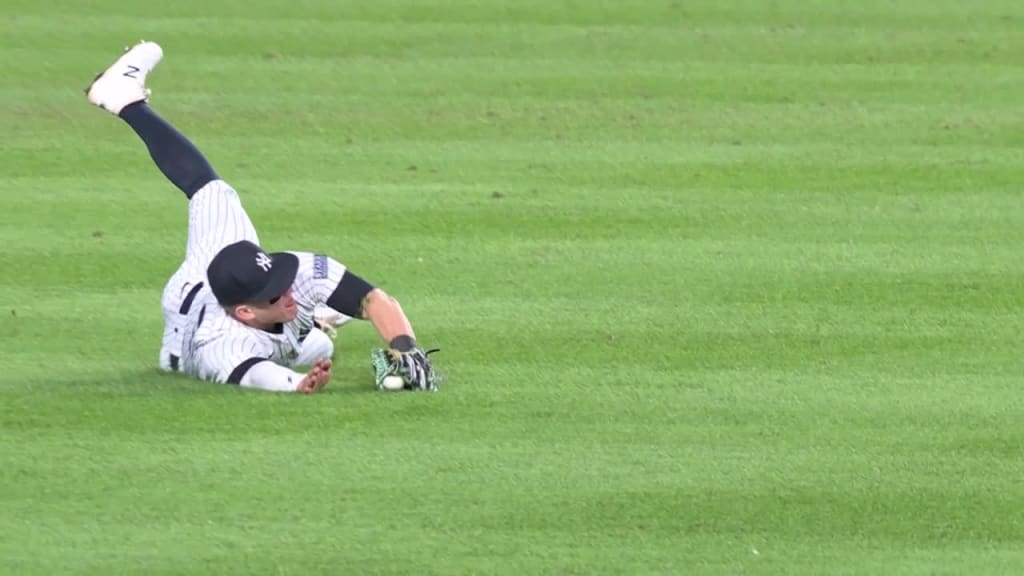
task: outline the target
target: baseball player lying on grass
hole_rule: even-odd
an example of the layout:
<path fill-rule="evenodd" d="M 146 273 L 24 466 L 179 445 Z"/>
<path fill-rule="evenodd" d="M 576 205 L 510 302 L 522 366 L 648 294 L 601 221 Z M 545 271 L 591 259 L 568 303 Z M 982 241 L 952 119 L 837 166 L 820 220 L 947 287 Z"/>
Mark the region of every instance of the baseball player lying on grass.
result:
<path fill-rule="evenodd" d="M 354 317 L 370 320 L 387 346 L 371 353 L 377 387 L 392 387 L 395 381 L 408 390 L 436 390 L 439 383 L 426 351 L 417 346 L 412 326 L 396 300 L 325 255 L 302 252 L 267 252 L 260 248 L 257 234 L 234 189 L 218 177 L 206 159 L 189 140 L 159 116 L 147 105 L 146 77 L 162 59 L 163 51 L 158 44 L 144 41 L 127 50 L 112 66 L 96 77 L 86 92 L 89 101 L 124 120 L 142 138 L 159 170 L 189 198 L 189 225 L 185 260 L 167 284 L 161 297 L 165 326 L 159 362 L 163 370 L 180 371 L 200 379 L 274 391 L 317 392 L 330 381 L 333 342 L 326 332 Z M 329 312 L 331 326 L 322 327 L 317 320 L 318 312 Z M 291 369 L 300 366 L 312 366 L 304 375 Z"/>

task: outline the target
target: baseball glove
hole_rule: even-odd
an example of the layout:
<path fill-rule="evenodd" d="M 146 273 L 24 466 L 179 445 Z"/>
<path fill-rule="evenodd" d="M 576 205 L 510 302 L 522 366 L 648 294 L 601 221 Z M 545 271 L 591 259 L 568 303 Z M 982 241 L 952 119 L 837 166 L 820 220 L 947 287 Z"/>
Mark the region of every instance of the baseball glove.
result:
<path fill-rule="evenodd" d="M 377 349 L 372 352 L 371 359 L 375 374 L 375 382 L 378 389 L 384 389 L 383 380 L 389 376 L 399 376 L 404 380 L 404 390 L 437 391 L 441 382 L 441 376 L 433 369 L 429 356 L 440 349 L 433 349 L 425 351 L 419 348 L 414 348 L 406 352 L 402 352 L 390 349 Z"/>

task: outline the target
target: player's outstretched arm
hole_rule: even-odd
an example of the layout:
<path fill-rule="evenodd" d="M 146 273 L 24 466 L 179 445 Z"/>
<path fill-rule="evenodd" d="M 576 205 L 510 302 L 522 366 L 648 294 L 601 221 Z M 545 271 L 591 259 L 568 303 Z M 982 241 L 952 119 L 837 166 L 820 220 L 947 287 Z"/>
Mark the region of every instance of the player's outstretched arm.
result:
<path fill-rule="evenodd" d="M 387 344 L 387 348 L 374 351 L 373 355 L 378 388 L 388 376 L 401 376 L 404 381 L 404 388 L 414 390 L 437 390 L 440 378 L 433 370 L 429 356 L 435 350 L 427 351 L 418 347 L 411 323 L 397 300 L 345 268 L 331 258 L 321 255 L 308 254 L 301 256 L 309 260 L 312 273 L 303 275 L 300 268 L 300 277 L 306 276 L 309 280 L 297 281 L 297 291 L 315 304 L 324 304 L 350 318 L 360 318 L 371 322 L 383 341 Z"/>
<path fill-rule="evenodd" d="M 364 318 L 372 323 L 384 342 L 391 343 L 397 338 L 404 336 L 414 340 L 415 336 L 411 324 L 397 299 L 389 295 L 379 288 L 375 288 L 367 294 L 363 301 L 362 311 Z"/>
<path fill-rule="evenodd" d="M 332 364 L 330 359 L 318 360 L 311 369 L 304 375 L 270 361 L 265 360 L 251 366 L 238 383 L 244 387 L 251 387 L 269 391 L 288 392 L 295 392 L 308 394 L 317 392 L 323 389 L 330 380 Z"/>
<path fill-rule="evenodd" d="M 389 387 L 384 383 L 387 376 L 401 376 L 404 381 L 403 388 L 413 390 L 424 390 L 433 391 L 438 389 L 439 379 L 430 362 L 429 354 L 437 350 L 424 351 L 417 345 L 411 324 L 397 300 L 379 289 L 375 289 L 368 294 L 363 303 L 363 316 L 373 324 L 384 341 L 388 343 L 388 350 L 376 350 L 373 355 L 374 365 L 378 387 Z"/>
<path fill-rule="evenodd" d="M 319 268 L 326 271 L 322 276 L 327 282 L 326 286 L 331 286 L 330 291 L 324 290 L 329 295 L 322 301 L 330 308 L 350 317 L 366 319 L 372 323 L 382 339 L 390 348 L 403 352 L 408 352 L 415 348 L 415 336 L 411 324 L 398 301 L 381 289 L 375 287 L 357 275 L 345 269 L 333 259 L 316 255 L 314 259 L 314 271 L 318 266 L 315 259 L 324 258 Z M 338 281 L 330 282 L 336 273 L 342 275 Z M 316 286 L 311 292 L 316 293 Z M 313 274 L 314 279 L 318 276 Z"/>

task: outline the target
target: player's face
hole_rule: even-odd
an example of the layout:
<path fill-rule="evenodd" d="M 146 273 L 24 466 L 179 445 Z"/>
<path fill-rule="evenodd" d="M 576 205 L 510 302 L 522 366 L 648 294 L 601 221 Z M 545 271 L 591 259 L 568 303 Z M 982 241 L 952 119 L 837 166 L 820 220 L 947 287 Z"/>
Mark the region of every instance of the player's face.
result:
<path fill-rule="evenodd" d="M 296 316 L 298 311 L 296 302 L 293 296 L 293 290 L 290 286 L 281 296 L 266 303 L 255 304 L 247 306 L 252 316 L 254 325 L 268 326 L 280 323 L 285 323 L 293 320 Z"/>
<path fill-rule="evenodd" d="M 272 300 L 268 303 L 268 311 L 277 317 L 277 322 L 287 322 L 293 320 L 297 314 L 297 304 L 293 296 L 293 288 L 289 287 L 281 296 L 276 299 Z"/>

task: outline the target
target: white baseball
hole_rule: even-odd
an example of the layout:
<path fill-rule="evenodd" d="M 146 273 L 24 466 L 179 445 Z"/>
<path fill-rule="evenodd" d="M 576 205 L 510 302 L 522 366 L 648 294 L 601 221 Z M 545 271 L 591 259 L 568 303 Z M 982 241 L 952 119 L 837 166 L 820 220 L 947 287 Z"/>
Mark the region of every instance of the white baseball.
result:
<path fill-rule="evenodd" d="M 392 376 L 387 376 L 383 379 L 382 384 L 383 388 L 387 390 L 399 390 L 403 389 L 404 385 L 404 380 L 401 376 L 391 375 Z"/>

